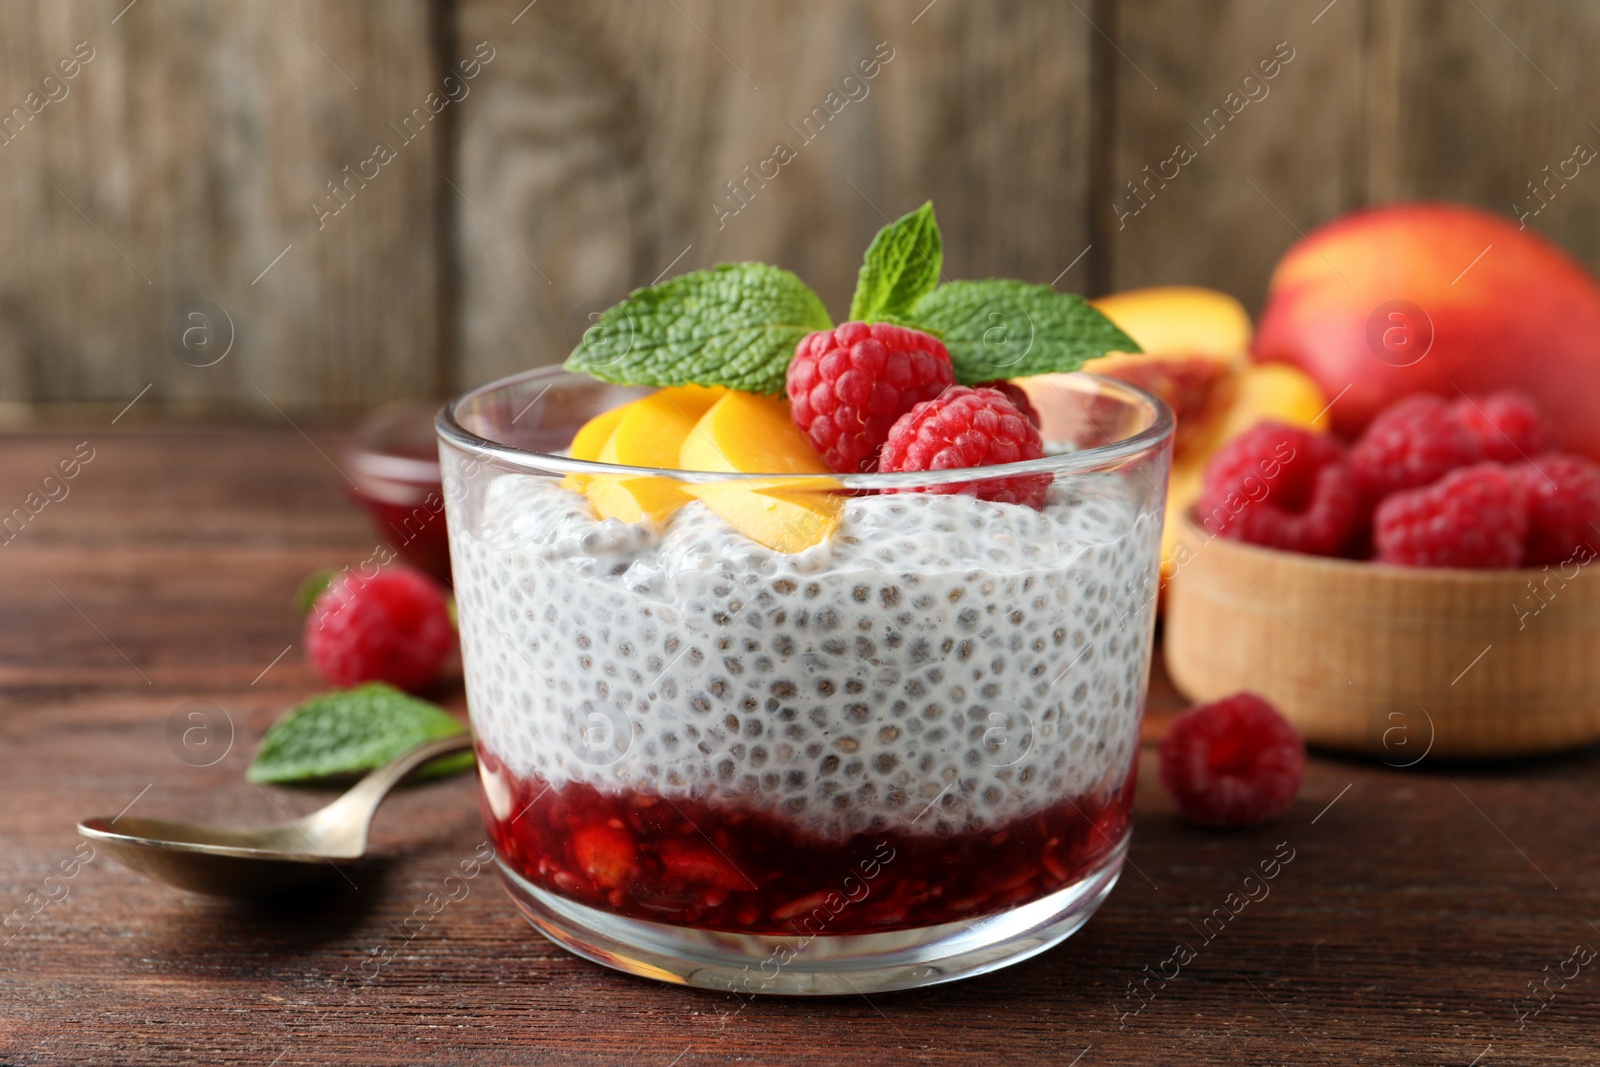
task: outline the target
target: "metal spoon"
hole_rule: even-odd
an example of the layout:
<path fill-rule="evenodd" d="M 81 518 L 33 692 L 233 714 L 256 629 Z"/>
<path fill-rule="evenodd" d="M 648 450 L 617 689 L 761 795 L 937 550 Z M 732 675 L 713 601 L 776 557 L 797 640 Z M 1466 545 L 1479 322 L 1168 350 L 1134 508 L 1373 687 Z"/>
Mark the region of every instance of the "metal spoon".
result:
<path fill-rule="evenodd" d="M 335 874 L 334 861 L 356 859 L 364 854 L 370 820 L 389 791 L 416 768 L 436 758 L 471 747 L 472 735 L 464 733 L 422 744 L 369 773 L 338 799 L 319 810 L 290 822 L 257 827 L 221 826 L 144 818 L 89 818 L 78 823 L 78 831 L 126 867 L 173 886 L 211 895 L 241 898 L 267 896 Z"/>

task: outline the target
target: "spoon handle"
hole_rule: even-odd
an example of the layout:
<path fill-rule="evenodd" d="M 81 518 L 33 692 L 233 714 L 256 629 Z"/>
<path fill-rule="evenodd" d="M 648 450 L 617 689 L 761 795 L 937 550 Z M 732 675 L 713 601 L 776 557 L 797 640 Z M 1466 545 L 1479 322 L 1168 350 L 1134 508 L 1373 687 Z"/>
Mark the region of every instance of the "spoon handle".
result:
<path fill-rule="evenodd" d="M 439 757 L 473 747 L 473 736 L 464 732 L 425 743 L 397 756 L 368 774 L 338 799 L 319 810 L 296 821 L 300 829 L 312 838 L 324 841 L 323 850 L 330 855 L 357 856 L 364 852 L 368 828 L 375 811 L 390 790 L 417 768 Z"/>

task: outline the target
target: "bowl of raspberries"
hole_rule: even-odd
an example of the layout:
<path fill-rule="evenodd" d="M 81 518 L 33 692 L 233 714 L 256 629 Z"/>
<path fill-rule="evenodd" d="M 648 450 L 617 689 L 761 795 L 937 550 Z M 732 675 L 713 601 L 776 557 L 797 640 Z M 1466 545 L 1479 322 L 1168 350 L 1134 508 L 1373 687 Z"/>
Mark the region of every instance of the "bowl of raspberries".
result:
<path fill-rule="evenodd" d="M 1540 408 L 1516 391 L 1482 395 L 1411 394 L 1382 411 L 1353 442 L 1302 427 L 1263 422 L 1232 440 L 1211 457 L 1199 499 L 1180 532 L 1167 597 L 1165 648 L 1172 679 L 1191 699 L 1208 700 L 1247 687 L 1272 699 L 1314 745 L 1373 754 L 1396 766 L 1433 758 L 1495 758 L 1574 747 L 1600 740 L 1600 579 L 1588 573 L 1600 553 L 1600 463 L 1566 451 Z"/>

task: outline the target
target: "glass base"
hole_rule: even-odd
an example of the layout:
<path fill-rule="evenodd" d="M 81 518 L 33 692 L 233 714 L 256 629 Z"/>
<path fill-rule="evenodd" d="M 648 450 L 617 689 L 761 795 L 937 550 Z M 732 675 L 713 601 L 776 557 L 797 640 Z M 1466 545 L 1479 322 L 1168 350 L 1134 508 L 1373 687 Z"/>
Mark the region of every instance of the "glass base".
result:
<path fill-rule="evenodd" d="M 1109 893 L 1121 872 L 1126 834 L 1106 862 L 1075 883 L 1031 903 L 978 919 L 882 933 L 784 937 L 704 930 L 625 917 L 586 906 L 534 886 L 501 862 L 500 869 L 510 894 L 526 918 L 549 939 L 581 957 L 624 972 L 663 981 L 743 994 L 845 995 L 921 987 L 978 975 L 1027 959 L 1060 943 L 1083 925 Z"/>

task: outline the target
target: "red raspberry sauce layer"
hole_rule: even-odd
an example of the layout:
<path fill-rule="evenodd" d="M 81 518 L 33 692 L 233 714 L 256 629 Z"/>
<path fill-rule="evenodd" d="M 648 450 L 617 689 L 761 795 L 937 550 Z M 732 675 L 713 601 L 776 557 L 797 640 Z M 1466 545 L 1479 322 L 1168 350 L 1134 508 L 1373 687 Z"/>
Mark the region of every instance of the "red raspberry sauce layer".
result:
<path fill-rule="evenodd" d="M 496 819 L 485 798 L 481 806 L 499 858 L 530 883 L 583 904 L 634 918 L 737 933 L 803 935 L 881 932 L 977 918 L 1035 900 L 1078 881 L 1100 867 L 1126 831 L 1136 782 L 1132 769 L 1119 790 L 1105 796 L 1073 798 L 1000 827 L 948 836 L 886 832 L 860 834 L 843 841 L 824 840 L 780 819 L 718 804 L 632 792 L 604 793 L 583 782 L 552 788 L 539 778 L 517 779 L 480 746 L 479 759 L 513 787 L 508 819 Z"/>

